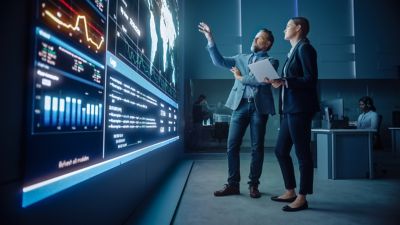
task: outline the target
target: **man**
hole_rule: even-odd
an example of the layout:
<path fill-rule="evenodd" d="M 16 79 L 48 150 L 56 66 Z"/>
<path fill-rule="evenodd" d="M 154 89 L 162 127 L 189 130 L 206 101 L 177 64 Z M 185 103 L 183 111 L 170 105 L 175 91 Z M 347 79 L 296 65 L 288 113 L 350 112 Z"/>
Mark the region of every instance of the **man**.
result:
<path fill-rule="evenodd" d="M 254 38 L 251 48 L 252 54 L 241 54 L 231 57 L 223 57 L 218 50 L 215 43 L 210 29 L 208 25 L 202 22 L 198 26 L 200 32 L 204 34 L 208 42 L 207 48 L 214 65 L 231 69 L 235 77 L 235 82 L 225 106 L 233 110 L 229 129 L 227 149 L 228 159 L 228 167 L 229 171 L 228 182 L 223 189 L 214 192 L 214 196 L 223 196 L 240 194 L 239 186 L 240 178 L 240 160 L 239 156 L 240 146 L 247 127 L 250 124 L 252 155 L 248 185 L 249 183 L 250 196 L 258 199 L 261 195 L 258 189 L 259 181 L 262 170 L 264 155 L 264 139 L 268 114 L 274 115 L 275 111 L 273 98 L 270 84 L 257 82 L 253 74 L 249 71 L 248 64 L 268 58 L 273 66 L 277 69 L 279 62 L 269 57 L 267 51 L 272 47 L 274 40 L 272 32 L 266 29 L 261 29 Z"/>

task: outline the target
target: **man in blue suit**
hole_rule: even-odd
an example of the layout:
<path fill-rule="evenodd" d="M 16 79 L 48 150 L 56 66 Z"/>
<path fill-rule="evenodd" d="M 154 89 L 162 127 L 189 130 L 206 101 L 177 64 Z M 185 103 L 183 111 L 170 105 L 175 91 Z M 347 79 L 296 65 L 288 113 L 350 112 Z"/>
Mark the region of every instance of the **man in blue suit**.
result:
<path fill-rule="evenodd" d="M 239 155 L 241 143 L 247 127 L 250 125 L 252 155 L 248 185 L 249 183 L 250 196 L 258 199 L 261 195 L 258 189 L 259 181 L 262 170 L 264 155 L 264 140 L 268 114 L 274 115 L 275 111 L 273 98 L 270 84 L 257 82 L 253 74 L 249 71 L 248 64 L 268 58 L 273 66 L 277 69 L 279 64 L 278 60 L 274 59 L 268 55 L 267 51 L 272 47 L 274 40 L 272 32 L 266 29 L 261 29 L 254 38 L 251 49 L 252 54 L 241 54 L 231 57 L 225 57 L 221 55 L 217 48 L 208 25 L 204 23 L 200 23 L 198 27 L 200 32 L 204 34 L 208 42 L 207 48 L 214 65 L 220 66 L 230 69 L 234 73 L 235 81 L 225 106 L 233 110 L 229 130 L 227 148 L 229 173 L 228 182 L 223 189 L 214 192 L 214 196 L 222 196 L 240 194 L 239 186 L 240 178 L 240 160 Z"/>

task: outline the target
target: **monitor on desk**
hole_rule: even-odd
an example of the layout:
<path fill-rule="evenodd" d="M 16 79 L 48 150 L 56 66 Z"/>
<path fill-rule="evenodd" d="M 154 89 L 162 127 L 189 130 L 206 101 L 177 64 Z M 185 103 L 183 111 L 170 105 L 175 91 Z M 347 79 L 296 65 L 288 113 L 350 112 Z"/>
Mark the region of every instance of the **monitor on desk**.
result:
<path fill-rule="evenodd" d="M 321 107 L 323 110 L 323 112 L 325 112 L 325 108 L 328 107 L 330 115 L 330 118 L 326 118 L 324 119 L 342 120 L 344 117 L 344 107 L 343 100 L 342 98 L 338 98 L 336 99 L 326 100 L 321 102 Z"/>
<path fill-rule="evenodd" d="M 348 120 L 349 119 L 344 116 L 344 107 L 343 100 L 342 98 L 339 98 L 330 100 L 323 101 L 321 102 L 321 106 L 323 114 L 322 124 L 322 128 L 333 129 L 346 129 L 353 128 L 348 125 Z"/>

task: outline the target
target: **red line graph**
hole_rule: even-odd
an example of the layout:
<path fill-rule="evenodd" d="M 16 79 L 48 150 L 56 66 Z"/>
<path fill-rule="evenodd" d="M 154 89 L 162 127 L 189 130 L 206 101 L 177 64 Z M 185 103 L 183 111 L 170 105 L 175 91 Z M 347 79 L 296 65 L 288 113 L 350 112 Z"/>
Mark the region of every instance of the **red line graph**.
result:
<path fill-rule="evenodd" d="M 60 0 L 60 2 L 72 12 L 76 15 L 79 16 L 79 13 L 67 3 L 63 0 Z M 89 22 L 90 23 L 87 23 L 89 26 L 90 27 L 100 35 L 102 36 L 103 35 L 102 32 L 99 31 L 94 25 Z"/>

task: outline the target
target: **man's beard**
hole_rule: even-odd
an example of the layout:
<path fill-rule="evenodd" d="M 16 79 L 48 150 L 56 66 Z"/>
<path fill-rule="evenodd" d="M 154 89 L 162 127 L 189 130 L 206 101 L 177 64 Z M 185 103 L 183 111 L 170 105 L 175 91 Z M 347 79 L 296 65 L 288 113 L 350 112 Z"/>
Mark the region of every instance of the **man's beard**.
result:
<path fill-rule="evenodd" d="M 252 52 L 256 52 L 256 46 L 252 45 L 251 44 L 250 51 Z"/>
<path fill-rule="evenodd" d="M 256 53 L 260 51 L 260 50 L 257 45 L 253 44 L 252 44 L 251 48 L 251 52 L 252 52 Z"/>

